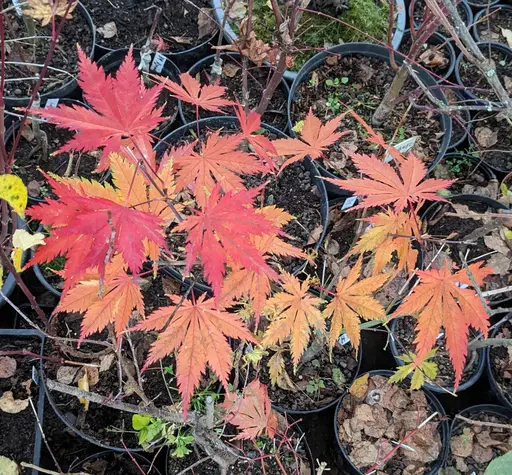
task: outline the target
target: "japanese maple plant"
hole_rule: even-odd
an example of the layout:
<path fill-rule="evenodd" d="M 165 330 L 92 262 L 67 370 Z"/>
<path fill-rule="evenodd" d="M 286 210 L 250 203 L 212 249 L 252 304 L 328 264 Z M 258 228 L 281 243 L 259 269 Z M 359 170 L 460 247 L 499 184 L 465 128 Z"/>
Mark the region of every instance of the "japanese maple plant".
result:
<path fill-rule="evenodd" d="M 112 185 L 79 178 L 46 177 L 58 197 L 27 209 L 26 215 L 42 224 L 49 234 L 26 267 L 64 257 L 62 297 L 54 313 L 82 313 L 80 342 L 106 329 L 115 336 L 116 350 L 131 332 L 158 332 L 136 380 L 143 382 L 146 369 L 173 354 L 176 379 L 181 401 L 170 408 L 157 408 L 149 401 L 141 406 L 108 404 L 134 413 L 134 428 L 144 429 L 148 417 L 162 420 L 157 437 L 178 444 L 179 427 L 189 426 L 196 443 L 226 472 L 244 451 L 224 442 L 216 428 L 228 423 L 234 440 L 253 440 L 263 436 L 287 441 L 287 426 L 273 412 L 266 386 L 257 380 L 266 350 L 286 352 L 295 372 L 313 340 L 333 349 L 344 332 L 358 351 L 362 322 L 385 324 L 397 315 L 412 315 L 417 318 L 416 356 L 397 376 L 398 380 L 414 372 L 414 381 L 422 380 L 426 363 L 442 326 L 459 385 L 467 351 L 468 328 L 472 326 L 486 336 L 489 325 L 486 304 L 477 291 L 491 270 L 478 261 L 458 270 L 447 267 L 416 270 L 418 246 L 424 240 L 419 213 L 427 201 L 444 201 L 442 190 L 450 186 L 450 180 L 425 179 L 426 167 L 413 155 L 402 156 L 352 112 L 382 153 L 370 156 L 348 152 L 362 177 L 343 181 L 342 187 L 360 196 L 360 204 L 354 208 L 368 211 L 364 220 L 371 224 L 344 260 L 342 271 L 333 278 L 333 289 L 325 289 L 311 276 L 289 274 L 269 257 L 286 256 L 312 261 L 311 256 L 292 245 L 282 227 L 294 217 L 274 206 L 259 206 L 254 199 L 264 191 L 265 180 L 273 180 L 295 161 L 317 159 L 345 133 L 339 130 L 341 117 L 324 124 L 311 111 L 305 118 L 300 138 L 271 140 L 261 133 L 260 116 L 224 99 L 224 89 L 215 85 L 202 86 L 187 74 L 181 76 L 182 85 L 163 82 L 147 90 L 130 53 L 114 78 L 106 75 L 80 51 L 80 84 L 92 109 L 63 105 L 50 109 L 30 109 L 30 114 L 77 133 L 59 152 L 102 150 L 97 169 L 112 171 Z M 168 145 L 168 151 L 159 157 L 153 150 L 154 138 L 150 132 L 164 119 L 155 104 L 163 88 L 197 107 L 222 112 L 232 107 L 240 125 L 237 131 L 217 130 L 197 133 L 191 125 L 190 140 Z M 185 233 L 185 277 L 193 270 L 194 276 L 180 291 L 167 295 L 169 303 L 147 314 L 143 286 L 174 260 L 169 244 Z M 374 295 L 401 272 L 418 279 L 392 314 Z M 213 407 L 209 398 L 203 413 L 190 403 L 206 374 L 215 375 L 225 393 L 224 402 Z M 245 361 L 254 368 L 239 389 L 232 387 L 232 372 L 236 368 L 234 347 L 242 343 Z M 49 388 L 98 403 L 89 391 L 48 379 Z M 212 294 L 192 290 L 199 269 Z M 244 178 L 250 175 L 264 176 L 262 185 L 246 190 Z M 285 371 L 284 364 L 270 369 L 271 385 L 277 384 Z M 6 191 L 2 196 L 16 207 L 16 200 Z M 370 262 L 371 274 L 362 273 L 363 262 Z M 390 164 L 383 161 L 384 151 L 392 157 Z"/>

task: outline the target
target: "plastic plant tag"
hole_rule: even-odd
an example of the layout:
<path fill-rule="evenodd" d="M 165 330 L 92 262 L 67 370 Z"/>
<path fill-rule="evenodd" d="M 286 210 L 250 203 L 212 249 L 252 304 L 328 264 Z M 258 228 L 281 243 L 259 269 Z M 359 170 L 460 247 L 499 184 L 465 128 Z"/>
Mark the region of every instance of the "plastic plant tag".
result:
<path fill-rule="evenodd" d="M 350 197 L 345 200 L 341 208 L 342 211 L 350 208 L 357 204 L 358 198 L 357 196 L 352 196 L 354 197 Z"/>
<path fill-rule="evenodd" d="M 339 337 L 338 342 L 342 345 L 344 345 L 350 342 L 350 339 L 347 334 L 343 334 Z"/>
<path fill-rule="evenodd" d="M 164 55 L 160 53 L 156 53 L 153 60 L 151 67 L 151 69 L 157 72 L 157 73 L 161 73 L 165 64 L 167 59 Z"/>
<path fill-rule="evenodd" d="M 21 5 L 23 3 L 22 0 L 12 0 L 12 3 L 18 16 L 22 16 L 23 12 Z"/>
<path fill-rule="evenodd" d="M 456 285 L 458 287 L 464 289 L 469 287 L 470 286 L 464 283 L 457 282 Z"/>
<path fill-rule="evenodd" d="M 414 136 L 399 143 L 393 146 L 393 147 L 401 153 L 404 154 L 408 152 L 412 149 L 416 142 L 418 138 L 418 136 Z M 392 158 L 391 154 L 388 152 L 386 152 L 384 162 L 389 162 L 393 159 Z"/>
<path fill-rule="evenodd" d="M 37 370 L 35 366 L 32 366 L 32 378 L 33 382 L 37 385 L 39 385 L 39 375 Z"/>
<path fill-rule="evenodd" d="M 59 103 L 59 98 L 50 98 L 52 99 L 48 99 L 45 104 L 45 109 L 47 109 L 51 107 L 57 107 Z"/>

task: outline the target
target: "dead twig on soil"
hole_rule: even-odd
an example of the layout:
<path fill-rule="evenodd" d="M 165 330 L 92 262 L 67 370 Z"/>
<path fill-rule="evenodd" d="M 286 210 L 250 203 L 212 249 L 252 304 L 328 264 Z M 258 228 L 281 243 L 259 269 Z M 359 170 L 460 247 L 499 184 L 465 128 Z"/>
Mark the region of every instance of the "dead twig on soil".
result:
<path fill-rule="evenodd" d="M 480 421 L 473 420 L 460 415 L 456 415 L 455 418 L 476 426 L 497 428 L 512 431 L 512 425 L 492 422 Z"/>

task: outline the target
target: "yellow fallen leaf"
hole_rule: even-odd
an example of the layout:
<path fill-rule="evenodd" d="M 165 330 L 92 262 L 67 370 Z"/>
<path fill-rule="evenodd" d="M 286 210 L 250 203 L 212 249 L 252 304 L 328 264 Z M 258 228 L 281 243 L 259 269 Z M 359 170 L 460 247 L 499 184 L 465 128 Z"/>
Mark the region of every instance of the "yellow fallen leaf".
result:
<path fill-rule="evenodd" d="M 64 16 L 67 10 L 66 20 L 72 18 L 71 14 L 75 8 L 78 2 L 74 1 L 68 9 L 66 0 L 54 0 L 51 2 L 48 0 L 26 0 L 27 4 L 24 8 L 24 13 L 33 18 L 41 21 L 41 25 L 44 26 L 49 24 L 54 16 Z"/>
<path fill-rule="evenodd" d="M 367 373 L 362 376 L 356 379 L 351 386 L 349 390 L 350 394 L 356 398 L 361 400 L 365 398 L 368 391 L 369 373 Z"/>
<path fill-rule="evenodd" d="M 17 229 L 13 236 L 13 250 L 11 254 L 11 258 L 14 265 L 17 271 L 21 273 L 22 269 L 21 264 L 23 253 L 25 251 L 36 245 L 45 245 L 44 238 L 45 238 L 44 234 L 40 233 L 31 234 L 27 231 L 23 229 Z"/>
<path fill-rule="evenodd" d="M 78 387 L 83 390 L 85 391 L 89 391 L 89 383 L 88 374 L 85 370 L 84 375 L 84 376 L 79 379 L 78 382 Z M 80 403 L 84 405 L 84 411 L 88 411 L 89 406 L 89 402 L 87 399 L 83 398 L 79 398 Z"/>
<path fill-rule="evenodd" d="M 23 217 L 27 205 L 28 195 L 27 187 L 26 187 L 21 179 L 17 176 L 8 174 L 0 175 L 0 199 L 5 199 L 19 216 Z"/>

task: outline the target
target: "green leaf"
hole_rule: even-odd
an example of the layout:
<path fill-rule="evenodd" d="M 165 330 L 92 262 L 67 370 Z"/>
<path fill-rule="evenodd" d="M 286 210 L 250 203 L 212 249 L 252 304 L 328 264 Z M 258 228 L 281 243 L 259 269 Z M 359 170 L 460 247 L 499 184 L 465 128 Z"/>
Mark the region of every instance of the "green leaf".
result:
<path fill-rule="evenodd" d="M 133 415 L 132 416 L 132 426 L 134 430 L 139 431 L 146 427 L 150 422 L 152 417 L 148 416 L 139 414 L 135 414 Z"/>
<path fill-rule="evenodd" d="M 491 461 L 484 473 L 484 475 L 508 475 L 511 473 L 512 461 L 512 451 L 510 451 L 505 454 Z"/>
<path fill-rule="evenodd" d="M 347 84 L 349 82 L 349 78 L 347 77 L 342 77 L 341 79 L 341 83 L 343 84 Z"/>
<path fill-rule="evenodd" d="M 147 427 L 143 427 L 139 430 L 138 435 L 138 441 L 139 445 L 143 445 L 146 441 L 148 438 L 148 432 Z"/>
<path fill-rule="evenodd" d="M 175 450 L 172 452 L 172 456 L 179 458 L 182 458 L 187 455 L 191 453 L 191 450 L 187 447 L 185 445 L 181 446 L 182 445 L 178 446 L 177 446 Z"/>
<path fill-rule="evenodd" d="M 332 371 L 332 378 L 334 382 L 337 386 L 341 388 L 345 385 L 346 381 L 345 377 L 343 373 L 339 368 L 335 367 L 334 367 Z"/>

